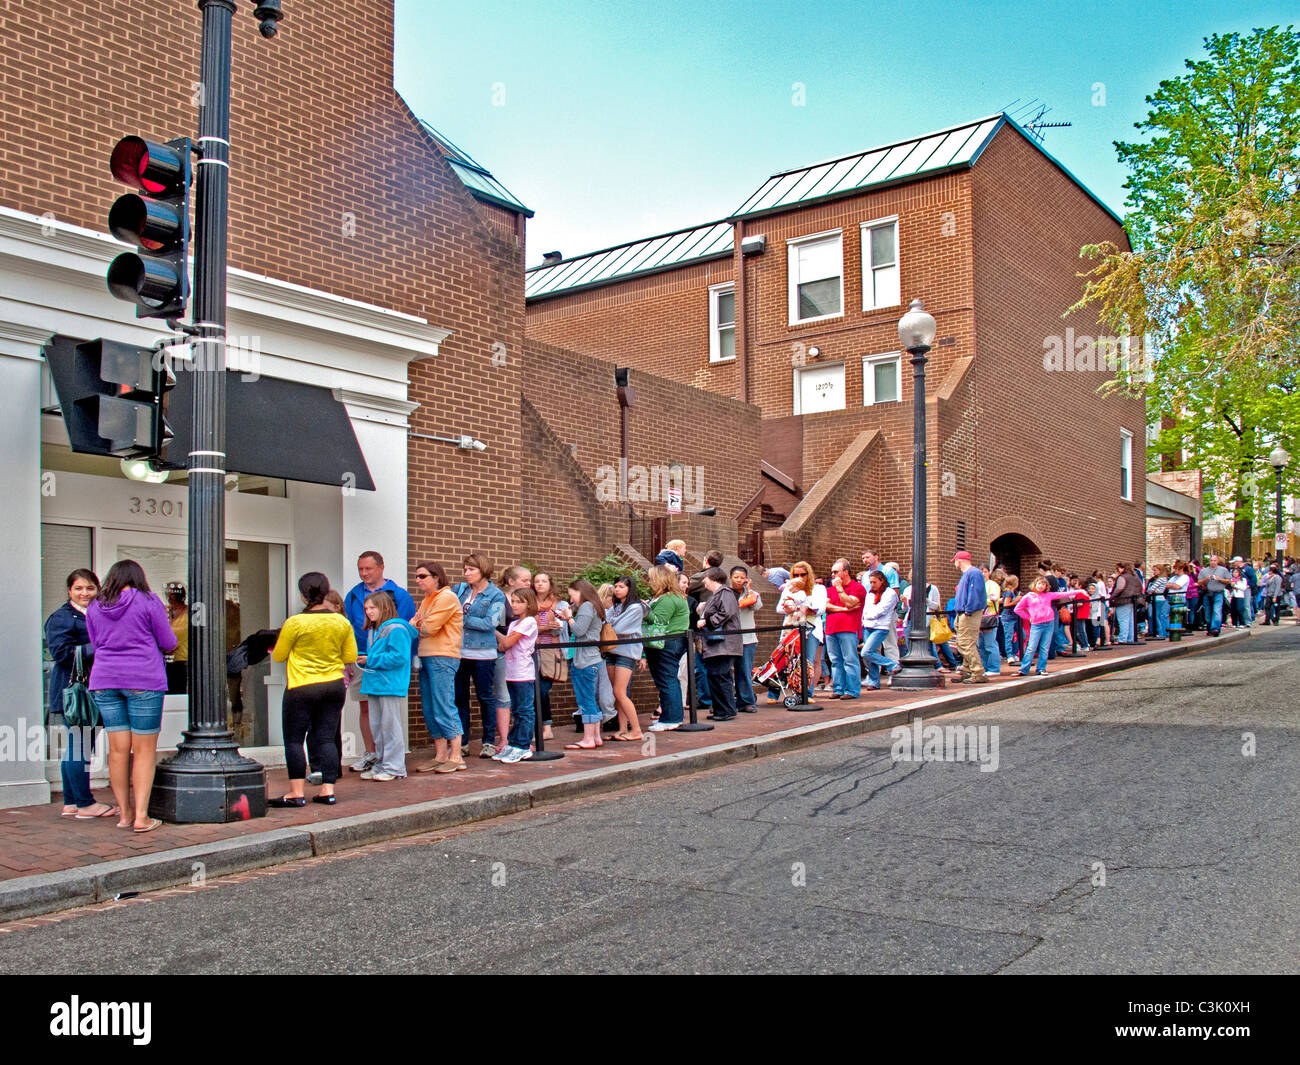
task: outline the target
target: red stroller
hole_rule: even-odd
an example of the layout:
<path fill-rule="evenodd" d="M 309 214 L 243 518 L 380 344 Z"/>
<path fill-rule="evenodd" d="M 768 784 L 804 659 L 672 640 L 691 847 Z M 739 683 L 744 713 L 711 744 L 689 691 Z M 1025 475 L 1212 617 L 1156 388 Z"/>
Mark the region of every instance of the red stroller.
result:
<path fill-rule="evenodd" d="M 782 636 L 768 661 L 753 670 L 753 680 L 775 694 L 779 695 L 784 706 L 791 707 L 798 705 L 802 699 L 799 628 L 791 627 Z"/>

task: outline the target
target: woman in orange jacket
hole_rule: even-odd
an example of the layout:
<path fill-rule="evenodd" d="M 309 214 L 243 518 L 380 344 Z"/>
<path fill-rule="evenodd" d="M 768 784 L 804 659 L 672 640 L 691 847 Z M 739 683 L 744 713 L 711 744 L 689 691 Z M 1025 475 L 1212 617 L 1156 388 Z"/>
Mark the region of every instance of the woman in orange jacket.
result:
<path fill-rule="evenodd" d="M 420 634 L 418 647 L 419 677 L 422 710 L 429 733 L 435 739 L 435 756 L 433 761 L 417 768 L 421 772 L 449 773 L 468 768 L 462 756 L 462 724 L 454 697 L 455 679 L 460 663 L 463 616 L 460 601 L 450 588 L 445 571 L 439 563 L 421 562 L 416 567 L 416 582 L 424 597 L 411 622 Z"/>

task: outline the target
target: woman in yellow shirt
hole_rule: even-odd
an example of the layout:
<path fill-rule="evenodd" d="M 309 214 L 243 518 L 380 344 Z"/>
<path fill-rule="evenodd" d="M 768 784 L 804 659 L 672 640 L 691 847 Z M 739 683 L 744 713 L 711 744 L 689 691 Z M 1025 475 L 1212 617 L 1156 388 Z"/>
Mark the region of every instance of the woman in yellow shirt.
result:
<path fill-rule="evenodd" d="M 311 764 L 322 773 L 321 792 L 312 802 L 335 805 L 334 785 L 339 775 L 341 756 L 338 737 L 344 698 L 344 666 L 357 660 L 355 633 L 346 617 L 333 611 L 325 601 L 331 586 L 325 574 L 310 571 L 299 579 L 299 588 L 306 609 L 285 622 L 271 655 L 275 662 L 287 662 L 288 682 L 282 705 L 282 720 L 290 794 L 268 800 L 268 806 L 278 808 L 303 807 L 306 772 L 303 744 L 305 739 Z"/>

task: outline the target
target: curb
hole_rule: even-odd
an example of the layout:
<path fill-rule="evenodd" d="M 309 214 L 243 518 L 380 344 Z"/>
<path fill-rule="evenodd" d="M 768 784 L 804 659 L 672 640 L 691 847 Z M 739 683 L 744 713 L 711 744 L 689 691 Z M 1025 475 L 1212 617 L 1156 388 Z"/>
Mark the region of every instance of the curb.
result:
<path fill-rule="evenodd" d="M 648 758 L 642 761 L 581 771 L 550 779 L 340 818 L 312 825 L 272 830 L 237 838 L 0 882 L 0 920 L 12 920 L 108 901 L 121 892 L 156 890 L 190 882 L 199 866 L 204 878 L 232 874 L 522 812 L 533 807 L 616 791 L 885 730 L 911 721 L 979 708 L 1008 699 L 1085 681 L 1106 674 L 1231 645 L 1250 637 L 1250 630 L 1240 630 L 1214 640 L 1154 648 L 1129 659 L 1074 665 L 1044 676 L 1027 678 L 1011 687 L 967 689 L 831 721 L 816 722 L 777 733 Z"/>

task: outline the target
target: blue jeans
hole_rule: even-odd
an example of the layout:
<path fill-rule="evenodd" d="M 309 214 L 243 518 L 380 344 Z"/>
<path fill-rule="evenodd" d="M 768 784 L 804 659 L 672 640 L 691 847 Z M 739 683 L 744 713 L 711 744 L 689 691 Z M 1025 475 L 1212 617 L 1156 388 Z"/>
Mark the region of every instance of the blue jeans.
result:
<path fill-rule="evenodd" d="M 1042 672 L 1046 669 L 1051 633 L 1054 623 L 1048 620 L 1047 622 L 1031 624 L 1029 637 L 1021 661 L 1019 675 L 1025 676 L 1035 671 Z M 1037 659 L 1036 667 L 1034 663 L 1035 655 Z"/>
<path fill-rule="evenodd" d="M 1168 599 L 1163 596 L 1157 596 L 1152 603 L 1152 614 L 1154 621 L 1156 637 L 1162 639 L 1168 636 L 1169 627 L 1170 605 Z"/>
<path fill-rule="evenodd" d="M 999 620 L 1002 631 L 1004 644 L 1008 657 L 1019 657 L 1020 646 L 1019 627 L 1019 618 L 1013 614 L 1011 615 L 1001 614 Z"/>
<path fill-rule="evenodd" d="M 483 723 L 483 743 L 495 745 L 496 739 L 495 711 L 496 707 L 494 690 L 496 657 L 489 659 L 460 659 L 455 679 L 455 697 L 462 729 L 462 743 L 468 743 L 470 738 L 471 719 L 470 702 L 470 682 L 472 677 L 476 690 Z"/>
<path fill-rule="evenodd" d="M 1201 598 L 1206 604 L 1206 615 L 1207 631 L 1217 634 L 1221 629 L 1223 618 L 1224 592 L 1206 592 Z"/>
<path fill-rule="evenodd" d="M 858 663 L 857 652 L 858 634 L 854 631 L 827 633 L 825 644 L 827 652 L 831 656 L 833 691 L 838 694 L 846 694 L 856 698 L 861 693 L 861 671 Z"/>
<path fill-rule="evenodd" d="M 91 790 L 88 765 L 93 752 L 95 730 L 89 727 L 66 728 L 66 747 L 61 765 L 61 770 L 64 805 L 75 805 L 81 809 L 96 804 Z"/>
<path fill-rule="evenodd" d="M 647 663 L 657 690 L 660 708 L 660 724 L 680 724 L 683 719 L 683 696 L 678 675 L 680 661 L 686 650 L 685 637 L 675 637 L 664 640 L 664 646 L 662 650 L 649 646 L 645 647 Z"/>
<path fill-rule="evenodd" d="M 737 707 L 752 707 L 756 705 L 752 675 L 753 662 L 757 646 L 756 642 L 742 645 L 742 655 L 736 658 L 733 667 L 735 682 Z"/>
<path fill-rule="evenodd" d="M 861 656 L 867 665 L 868 673 L 868 686 L 873 689 L 879 687 L 880 679 L 880 670 L 884 668 L 891 673 L 895 671 L 893 660 L 879 652 L 879 648 L 883 646 L 888 638 L 888 630 L 882 629 L 867 629 L 865 633 L 866 638 L 862 649 Z"/>
<path fill-rule="evenodd" d="M 707 671 L 704 664 L 700 648 L 697 646 L 694 658 L 697 703 L 702 707 L 712 707 L 712 698 Z"/>
<path fill-rule="evenodd" d="M 156 735 L 160 732 L 164 692 L 121 689 L 98 689 L 91 692 L 107 732 L 129 731 L 137 735 Z"/>
<path fill-rule="evenodd" d="M 435 739 L 451 740 L 463 734 L 462 724 L 455 702 L 455 688 L 457 673 L 461 659 L 448 656 L 427 656 L 419 658 L 419 683 L 422 713 L 430 736 Z"/>
<path fill-rule="evenodd" d="M 1058 614 L 1052 619 L 1053 631 L 1049 653 L 1049 657 L 1054 657 L 1057 653 L 1068 650 L 1070 645 L 1069 636 L 1065 626 L 1060 623 Z M 1058 609 L 1054 604 L 1054 609 Z"/>
<path fill-rule="evenodd" d="M 982 665 L 987 673 L 994 675 L 1000 674 L 1001 660 L 998 648 L 996 629 L 989 629 L 980 631 L 977 643 Z"/>
<path fill-rule="evenodd" d="M 929 643 L 931 652 L 939 663 L 951 669 L 959 668 L 960 663 L 952 648 L 952 640 L 939 644 Z"/>
<path fill-rule="evenodd" d="M 604 668 L 602 664 L 597 663 L 587 667 L 579 668 L 571 664 L 570 675 L 581 718 L 584 724 L 598 724 L 601 720 L 601 711 L 596 699 L 596 686 L 598 673 Z"/>
<path fill-rule="evenodd" d="M 508 680 L 507 685 L 512 715 L 511 726 L 508 739 L 508 745 L 528 752 L 535 739 L 535 701 L 534 682 L 530 680 L 516 681 Z"/>
<path fill-rule="evenodd" d="M 1118 643 L 1125 644 L 1131 644 L 1135 642 L 1134 627 L 1135 610 L 1132 601 L 1116 605 L 1116 618 L 1119 631 Z"/>

